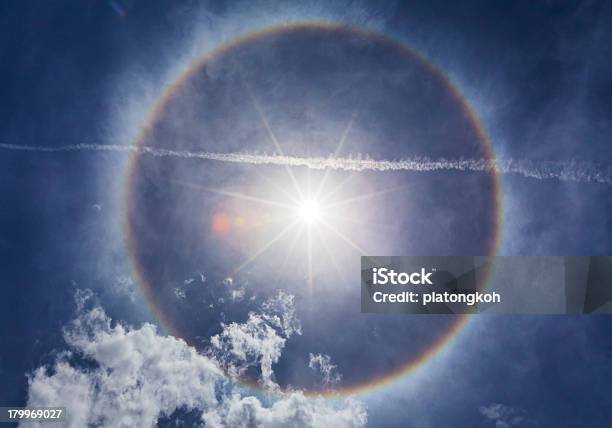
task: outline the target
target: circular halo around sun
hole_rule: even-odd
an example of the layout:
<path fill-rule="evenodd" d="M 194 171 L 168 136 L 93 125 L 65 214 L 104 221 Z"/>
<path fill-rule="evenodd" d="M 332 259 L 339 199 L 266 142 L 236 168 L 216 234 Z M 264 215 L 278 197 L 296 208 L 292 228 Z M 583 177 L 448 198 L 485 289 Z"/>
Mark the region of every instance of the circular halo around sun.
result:
<path fill-rule="evenodd" d="M 466 316 L 361 315 L 359 255 L 490 255 L 496 251 L 500 211 L 498 181 L 494 173 L 367 171 L 313 170 L 302 167 L 134 156 L 129 169 L 126 224 L 131 258 L 146 296 L 160 320 L 172 332 L 200 349 L 207 347 L 207 338 L 219 332 L 221 322 L 240 322 L 266 298 L 281 290 L 293 294 L 304 334 L 290 338 L 274 371 L 281 386 L 299 387 L 312 392 L 326 391 L 308 368 L 308 352 L 329 354 L 344 374 L 335 392 L 351 392 L 389 381 L 424 362 L 452 338 L 466 320 Z M 250 153 L 289 157 L 370 156 L 374 159 L 492 157 L 490 145 L 466 102 L 437 69 L 411 50 L 379 34 L 333 24 L 309 23 L 270 29 L 229 43 L 192 66 L 166 93 L 158 103 L 138 142 L 142 145 L 185 152 Z M 178 295 L 175 290 L 194 275 L 203 279 Z M 258 375 L 248 371 L 244 380 L 251 383 Z"/>

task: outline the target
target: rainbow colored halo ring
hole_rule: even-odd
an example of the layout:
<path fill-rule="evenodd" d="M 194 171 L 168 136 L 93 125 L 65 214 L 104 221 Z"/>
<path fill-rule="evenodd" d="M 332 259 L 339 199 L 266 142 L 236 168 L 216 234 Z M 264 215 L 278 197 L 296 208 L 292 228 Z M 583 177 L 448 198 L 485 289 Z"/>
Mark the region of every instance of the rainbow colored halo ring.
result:
<path fill-rule="evenodd" d="M 399 55 L 407 57 L 425 67 L 437 82 L 443 86 L 461 109 L 470 126 L 474 132 L 486 158 L 495 159 L 492 145 L 477 117 L 467 101 L 444 74 L 416 51 L 384 35 L 359 28 L 328 22 L 303 22 L 289 25 L 275 26 L 240 37 L 219 47 L 190 66 L 188 70 L 174 81 L 154 105 L 138 137 L 137 145 L 146 145 L 149 139 L 169 103 L 189 81 L 213 61 L 241 47 L 272 37 L 277 37 L 297 31 L 309 30 L 327 33 L 352 34 L 394 49 Z M 172 317 L 165 308 L 150 282 L 150 275 L 143 267 L 139 252 L 139 238 L 135 232 L 136 210 L 135 199 L 137 188 L 135 180 L 139 173 L 139 155 L 135 154 L 130 161 L 127 172 L 126 211 L 125 231 L 130 257 L 138 283 L 159 321 L 174 335 L 190 339 L 175 323 Z M 375 379 L 368 379 L 364 382 L 330 390 L 312 391 L 318 395 L 341 395 L 358 393 L 385 385 L 410 373 L 425 363 L 447 345 L 462 329 L 470 318 L 466 315 L 458 316 L 447 330 L 415 357 L 397 366 Z M 499 176 L 492 170 L 489 174 L 492 190 L 492 233 L 486 247 L 487 255 L 495 255 L 499 245 L 502 220 L 502 203 Z M 245 379 L 246 384 L 256 386 L 255 382 Z"/>

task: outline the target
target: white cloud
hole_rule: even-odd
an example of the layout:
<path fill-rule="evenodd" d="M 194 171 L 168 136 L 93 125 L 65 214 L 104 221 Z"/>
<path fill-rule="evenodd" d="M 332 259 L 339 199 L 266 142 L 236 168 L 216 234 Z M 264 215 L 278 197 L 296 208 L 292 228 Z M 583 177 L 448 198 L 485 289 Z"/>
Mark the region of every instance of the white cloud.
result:
<path fill-rule="evenodd" d="M 243 287 L 233 290 L 231 290 L 230 296 L 232 301 L 235 302 L 239 302 L 243 300 L 244 300 L 246 293 L 246 289 Z"/>
<path fill-rule="evenodd" d="M 184 299 L 186 298 L 186 294 L 185 290 L 179 287 L 175 287 L 173 291 L 174 291 L 174 294 L 177 299 Z"/>
<path fill-rule="evenodd" d="M 57 361 L 52 370 L 52 374 L 44 367 L 38 368 L 31 376 L 29 380 L 29 390 L 28 405 L 37 406 L 54 406 L 68 404 L 64 401 L 70 396 L 71 404 L 66 406 L 69 410 L 68 420 L 70 426 L 85 426 L 89 418 L 94 394 L 92 380 L 88 374 L 74 368 L 65 361 Z"/>
<path fill-rule="evenodd" d="M 146 323 L 139 328 L 131 328 L 112 321 L 101 307 L 93 303 L 92 292 L 78 292 L 76 296 L 78 315 L 64 330 L 64 336 L 70 350 L 59 355 L 52 367 L 39 367 L 29 377 L 28 406 L 67 406 L 67 427 L 99 426 L 125 427 L 142 426 L 154 426 L 161 415 L 170 415 L 178 409 L 202 411 L 202 422 L 214 427 L 229 427 L 326 426 L 347 427 L 364 426 L 367 416 L 364 405 L 356 400 L 327 401 L 322 398 L 308 398 L 298 391 L 272 394 L 266 397 L 265 406 L 257 396 L 245 396 L 242 388 L 225 375 L 221 368 L 228 363 L 201 354 L 181 340 L 170 336 L 161 336 L 153 325 Z M 227 336 L 238 360 L 255 349 L 259 349 L 257 360 L 262 366 L 262 378 L 272 382 L 271 364 L 277 360 L 284 340 L 299 329 L 299 324 L 291 315 L 292 297 L 282 294 L 265 305 L 262 314 L 252 313 L 245 324 L 234 324 Z M 273 312 L 279 308 L 289 308 L 289 313 L 280 314 Z"/>
<path fill-rule="evenodd" d="M 121 297 L 126 297 L 132 302 L 136 302 L 136 294 L 133 279 L 129 276 L 123 275 L 119 275 L 111 285 L 111 290 L 116 294 Z"/>
<path fill-rule="evenodd" d="M 524 410 L 515 408 L 499 403 L 494 403 L 487 406 L 482 406 L 478 409 L 482 415 L 493 423 L 496 428 L 508 428 L 522 424 L 526 419 L 526 414 Z"/>
<path fill-rule="evenodd" d="M 338 371 L 336 365 L 332 363 L 330 355 L 321 354 L 317 354 L 309 353 L 309 368 L 320 372 L 323 378 L 323 383 L 327 386 L 333 386 L 339 383 L 342 379 L 342 375 Z"/>
<path fill-rule="evenodd" d="M 261 374 L 260 383 L 269 390 L 278 390 L 279 386 L 275 383 L 272 366 L 279 361 L 286 340 L 294 334 L 301 334 L 301 325 L 295 315 L 295 309 L 293 303 L 293 296 L 280 292 L 276 297 L 263 303 L 261 313 L 250 312 L 246 323 L 231 323 L 223 326 L 223 332 L 211 338 L 211 355 L 221 362 L 226 371 L 233 377 L 237 377 L 243 374 L 248 367 L 259 366 Z"/>
<path fill-rule="evenodd" d="M 288 338 L 294 334 L 301 335 L 301 325 L 298 318 L 297 319 L 294 303 L 294 296 L 280 291 L 277 296 L 264 302 L 262 306 L 262 316 L 267 322 L 276 327 Z"/>
<path fill-rule="evenodd" d="M 294 392 L 287 395 L 282 399 L 275 402 L 269 407 L 264 407 L 260 401 L 254 397 L 242 397 L 236 394 L 225 400 L 223 404 L 212 411 L 204 414 L 203 418 L 207 426 L 214 427 L 275 427 L 325 427 L 344 428 L 360 426 L 364 426 L 367 420 L 367 414 L 363 404 L 355 400 L 346 400 L 341 408 L 335 408 L 322 399 L 309 399 L 300 392 Z"/>
<path fill-rule="evenodd" d="M 197 152 L 163 149 L 145 146 L 106 144 L 79 144 L 55 147 L 22 145 L 0 143 L 0 149 L 25 151 L 44 152 L 96 151 L 134 153 L 159 157 L 172 157 L 188 159 L 203 159 L 223 162 L 262 165 L 299 166 L 317 170 L 328 169 L 351 171 L 408 171 L 431 172 L 436 171 L 487 172 L 494 171 L 499 174 L 515 174 L 538 180 L 553 180 L 612 185 L 612 170 L 593 163 L 573 160 L 569 161 L 532 161 L 527 159 L 499 158 L 494 159 L 478 158 L 459 158 L 453 159 L 441 158 L 411 157 L 398 160 L 376 160 L 358 153 L 347 157 L 305 157 L 261 154 Z"/>

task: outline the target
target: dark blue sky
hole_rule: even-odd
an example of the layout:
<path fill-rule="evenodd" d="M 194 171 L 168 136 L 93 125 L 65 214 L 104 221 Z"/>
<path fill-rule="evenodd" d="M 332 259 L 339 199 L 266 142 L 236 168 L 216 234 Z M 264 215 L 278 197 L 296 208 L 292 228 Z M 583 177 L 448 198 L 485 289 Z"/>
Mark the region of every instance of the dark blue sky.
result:
<path fill-rule="evenodd" d="M 420 51 L 449 75 L 483 120 L 497 154 L 533 160 L 573 160 L 597 163 L 603 170 L 612 166 L 612 30 L 612 4 L 606 1 L 506 2 L 475 1 L 453 2 L 431 1 L 397 2 L 340 2 L 314 9 L 329 10 L 329 20 L 346 14 L 352 22 L 362 19 Z M 257 6 L 193 1 L 4 1 L 0 7 L 0 144 L 57 146 L 81 143 L 131 144 L 115 136 L 135 133 L 124 128 L 136 124 L 120 114 L 139 98 L 145 111 L 172 71 L 173 56 L 181 59 L 201 25 L 241 16 L 246 30 Z M 131 274 L 121 234 L 114 177 L 121 172 L 126 160 L 122 154 L 78 153 L 40 154 L 2 150 L 0 160 L 0 405 L 24 405 L 28 392 L 26 373 L 53 360 L 57 351 L 64 348 L 61 328 L 74 316 L 73 293 L 78 286 L 96 290 L 111 316 L 133 323 L 157 322 L 146 307 L 136 306 L 108 284 Z M 370 426 L 500 426 L 609 426 L 612 419 L 612 316 L 481 317 L 473 322 L 444 359 L 444 367 L 428 371 L 418 386 L 404 380 L 387 391 L 367 397 Z M 504 237 L 501 253 L 523 255 L 610 255 L 612 251 L 612 186 L 534 180 L 504 175 Z M 508 407 L 500 418 L 488 417 L 486 410 L 498 402 Z M 268 2 L 260 7 L 272 16 L 276 9 Z M 296 7 L 296 18 L 310 6 Z"/>

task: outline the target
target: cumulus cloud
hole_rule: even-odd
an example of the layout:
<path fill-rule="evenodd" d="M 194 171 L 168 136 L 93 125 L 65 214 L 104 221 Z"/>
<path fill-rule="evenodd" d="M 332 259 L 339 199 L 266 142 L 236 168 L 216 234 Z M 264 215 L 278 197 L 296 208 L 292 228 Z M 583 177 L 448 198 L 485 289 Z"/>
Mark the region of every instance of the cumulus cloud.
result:
<path fill-rule="evenodd" d="M 522 425 L 526 420 L 526 416 L 523 410 L 514 408 L 500 403 L 494 403 L 487 406 L 481 406 L 479 409 L 480 413 L 488 420 L 492 422 L 496 428 L 508 428 Z"/>
<path fill-rule="evenodd" d="M 206 426 L 215 427 L 256 427 L 260 426 L 269 427 L 331 427 L 340 428 L 360 426 L 364 426 L 367 421 L 367 414 L 362 404 L 355 400 L 347 399 L 342 408 L 335 408 L 329 405 L 322 398 L 312 399 L 306 397 L 300 392 L 294 392 L 287 395 L 281 400 L 276 401 L 269 407 L 264 407 L 260 401 L 254 397 L 242 397 L 236 394 L 224 401 L 222 405 L 203 415 Z"/>
<path fill-rule="evenodd" d="M 368 418 L 363 403 L 349 399 L 339 402 L 331 402 L 321 398 L 307 398 L 301 391 L 268 393 L 263 403 L 259 397 L 245 393 L 244 389 L 223 371 L 228 362 L 215 357 L 203 355 L 180 339 L 160 335 L 153 325 L 146 323 L 137 329 L 112 321 L 103 309 L 95 303 L 92 292 L 79 292 L 76 296 L 77 316 L 64 330 L 64 337 L 69 349 L 61 353 L 50 367 L 39 367 L 29 377 L 28 406 L 66 406 L 66 425 L 70 427 L 99 426 L 127 427 L 140 426 L 154 426 L 160 417 L 172 415 L 178 409 L 201 412 L 201 424 L 216 427 L 230 427 L 325 426 L 350 427 L 363 426 Z M 229 348 L 238 360 L 251 353 L 259 352 L 255 358 L 267 371 L 261 378 L 271 382 L 273 376 L 271 365 L 279 356 L 282 341 L 300 329 L 291 311 L 281 314 L 274 311 L 292 306 L 292 296 L 282 294 L 266 303 L 261 314 L 252 314 L 244 325 L 233 324 L 230 333 L 218 335 L 220 340 L 230 341 Z M 257 327 L 266 333 L 257 333 Z"/>

